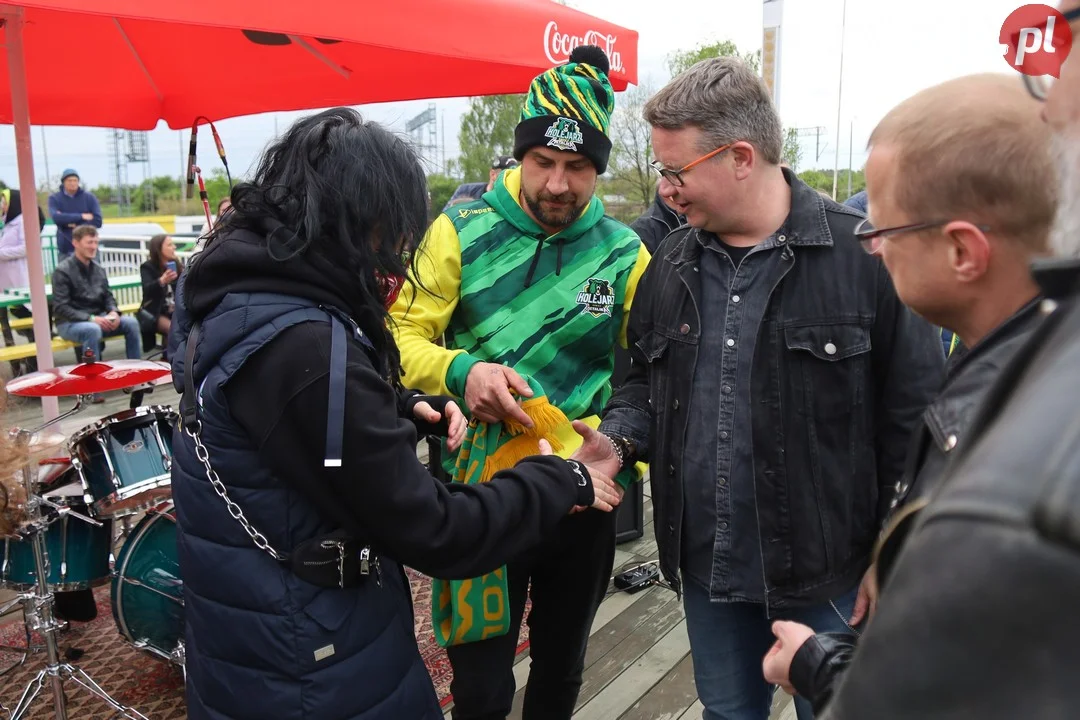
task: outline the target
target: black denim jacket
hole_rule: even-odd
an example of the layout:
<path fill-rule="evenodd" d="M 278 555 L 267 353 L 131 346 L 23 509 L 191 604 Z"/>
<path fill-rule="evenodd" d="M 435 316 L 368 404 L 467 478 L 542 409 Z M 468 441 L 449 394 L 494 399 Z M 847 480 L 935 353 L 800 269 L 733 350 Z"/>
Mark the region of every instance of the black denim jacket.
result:
<path fill-rule="evenodd" d="M 758 334 L 751 383 L 754 478 L 767 606 L 777 608 L 825 601 L 853 588 L 865 571 L 896 483 L 901 478 L 911 430 L 943 381 L 944 359 L 937 330 L 902 305 L 880 260 L 865 253 L 852 235 L 861 213 L 825 199 L 785 169 L 792 192 L 792 209 L 780 232 L 785 270 L 774 287 Z M 686 409 L 691 396 L 701 322 L 710 320 L 710 308 L 700 308 L 700 274 L 694 271 L 701 248 L 692 228 L 682 227 L 665 238 L 639 284 L 627 332 L 633 362 L 626 382 L 616 391 L 605 411 L 601 431 L 633 440 L 640 458 L 649 460 L 656 534 L 663 576 L 677 589 L 683 512 L 681 468 L 686 434 Z"/>

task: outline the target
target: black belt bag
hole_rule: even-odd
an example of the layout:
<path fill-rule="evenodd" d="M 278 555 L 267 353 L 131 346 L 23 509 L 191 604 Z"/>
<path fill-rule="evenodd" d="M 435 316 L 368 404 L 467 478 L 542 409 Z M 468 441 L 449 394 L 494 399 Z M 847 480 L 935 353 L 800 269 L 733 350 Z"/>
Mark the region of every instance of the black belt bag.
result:
<path fill-rule="evenodd" d="M 344 589 L 358 586 L 371 579 L 381 586 L 379 559 L 369 545 L 360 544 L 342 531 L 310 539 L 296 546 L 290 556 L 283 561 L 297 577 L 319 587 Z"/>

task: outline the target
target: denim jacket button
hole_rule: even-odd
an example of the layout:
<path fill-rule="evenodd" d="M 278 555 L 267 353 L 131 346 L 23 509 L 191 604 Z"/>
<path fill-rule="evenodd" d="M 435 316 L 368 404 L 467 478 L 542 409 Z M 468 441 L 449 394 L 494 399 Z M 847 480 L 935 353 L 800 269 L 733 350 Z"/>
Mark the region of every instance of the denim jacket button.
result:
<path fill-rule="evenodd" d="M 680 334 L 684 335 L 688 334 L 690 330 L 690 326 L 687 324 L 682 324 L 680 328 L 679 329 Z"/>
<path fill-rule="evenodd" d="M 678 410 L 679 408 L 679 400 L 676 398 L 673 402 L 672 406 L 674 410 Z"/>
<path fill-rule="evenodd" d="M 837 348 L 835 344 L 831 342 L 827 342 L 824 346 L 824 350 L 826 354 L 831 355 L 835 355 L 837 351 Z"/>

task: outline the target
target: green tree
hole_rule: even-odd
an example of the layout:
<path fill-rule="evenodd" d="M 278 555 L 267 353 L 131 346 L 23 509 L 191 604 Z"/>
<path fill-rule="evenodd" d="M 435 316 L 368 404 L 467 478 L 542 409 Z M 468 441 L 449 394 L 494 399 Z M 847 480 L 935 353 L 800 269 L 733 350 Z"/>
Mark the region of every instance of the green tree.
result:
<path fill-rule="evenodd" d="M 525 95 L 495 95 L 471 98 L 469 110 L 463 115 L 459 134 L 460 156 L 453 169 L 468 182 L 486 181 L 493 158 L 497 155 L 512 155 L 514 132 L 525 99 Z"/>
<path fill-rule="evenodd" d="M 845 169 L 840 170 L 837 186 L 837 200 L 841 202 L 866 188 L 864 170 L 851 171 L 851 194 L 847 192 L 849 170 Z M 833 171 L 829 169 L 810 169 L 797 174 L 805 183 L 816 190 L 823 191 L 831 196 L 833 181 Z"/>
<path fill-rule="evenodd" d="M 760 50 L 748 53 L 741 53 L 735 43 L 729 40 L 712 43 L 703 43 L 690 50 L 679 51 L 669 54 L 667 59 L 668 67 L 672 77 L 677 76 L 698 62 L 707 59 L 718 57 L 739 57 L 749 64 L 755 72 L 760 72 L 760 63 L 761 55 Z"/>
<path fill-rule="evenodd" d="M 786 129 L 783 136 L 782 161 L 787 163 L 793 171 L 797 173 L 803 156 L 797 128 L 792 127 Z"/>
<path fill-rule="evenodd" d="M 210 206 L 211 213 L 215 213 L 218 203 L 230 194 L 231 190 L 226 174 L 223 168 L 216 168 L 211 171 L 209 175 L 204 175 L 204 181 L 207 190 Z M 241 181 L 239 178 L 233 178 L 234 184 Z M 197 185 L 194 197 L 198 199 Z"/>
<path fill-rule="evenodd" d="M 629 204 L 640 207 L 641 213 L 653 201 L 658 176 L 650 166 L 652 160 L 651 129 L 643 116 L 643 109 L 646 102 L 653 93 L 653 89 L 645 83 L 621 94 L 616 101 L 616 108 L 611 124 L 612 153 L 608 165 L 609 180 L 605 188 L 608 192 L 624 197 Z"/>
<path fill-rule="evenodd" d="M 429 195 L 430 211 L 429 213 L 432 220 L 437 217 L 460 183 L 459 179 L 445 175 L 439 174 L 431 174 L 427 176 L 427 186 Z"/>

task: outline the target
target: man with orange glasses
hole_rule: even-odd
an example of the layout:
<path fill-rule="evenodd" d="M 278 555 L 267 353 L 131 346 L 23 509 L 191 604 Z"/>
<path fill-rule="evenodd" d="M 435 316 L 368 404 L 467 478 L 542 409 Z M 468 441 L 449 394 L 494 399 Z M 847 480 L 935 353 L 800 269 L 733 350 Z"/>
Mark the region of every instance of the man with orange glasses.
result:
<path fill-rule="evenodd" d="M 664 239 L 644 275 L 630 316 L 628 339 L 633 361 L 628 378 L 606 407 L 600 431 L 615 439 L 624 463 L 638 457 L 650 461 L 655 530 L 663 575 L 683 596 L 697 688 L 707 720 L 767 720 L 773 688 L 761 677 L 761 660 L 771 643 L 770 620 L 794 619 L 820 631 L 844 630 L 865 618 L 870 598 L 858 592 L 895 486 L 901 478 L 910 432 L 941 383 L 944 359 L 934 328 L 901 304 L 880 261 L 864 252 L 852 234 L 863 214 L 822 197 L 781 165 L 781 126 L 767 89 L 752 69 L 735 58 L 700 61 L 656 94 L 645 106 L 660 175 L 659 190 L 689 223 Z M 810 706 L 799 700 L 799 719 L 811 718 Z"/>

